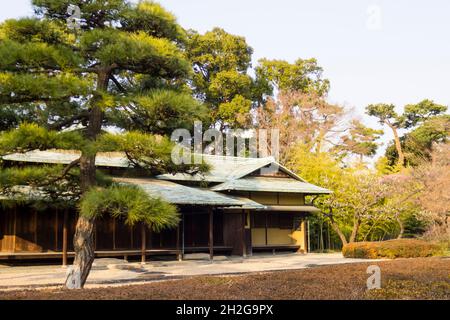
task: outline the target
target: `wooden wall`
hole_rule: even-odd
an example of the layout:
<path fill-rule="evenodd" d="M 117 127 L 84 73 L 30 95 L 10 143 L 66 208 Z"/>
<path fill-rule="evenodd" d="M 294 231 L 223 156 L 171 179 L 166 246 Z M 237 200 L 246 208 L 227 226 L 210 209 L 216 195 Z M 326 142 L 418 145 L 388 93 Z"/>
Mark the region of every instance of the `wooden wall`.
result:
<path fill-rule="evenodd" d="M 28 206 L 4 209 L 0 209 L 0 251 L 5 252 L 33 252 L 62 251 L 63 235 L 63 224 L 65 212 L 61 209 L 49 209 L 44 211 L 40 211 Z M 68 239 L 72 239 L 75 231 L 76 213 L 72 210 L 67 210 L 67 217 Z M 71 240 L 68 243 L 68 249 L 73 251 L 73 245 Z"/>
<path fill-rule="evenodd" d="M 12 252 L 14 249 L 14 243 L 15 239 L 14 232 L 14 213 L 12 210 L 8 210 L 0 209 L 0 252 Z"/>
<path fill-rule="evenodd" d="M 253 246 L 281 246 L 296 245 L 300 246 L 302 250 L 306 250 L 306 233 L 304 221 L 305 217 L 304 213 L 288 212 L 252 212 L 251 235 L 251 242 Z M 232 194 L 249 198 L 259 203 L 266 205 L 292 206 L 305 205 L 304 194 L 269 192 L 233 192 Z M 304 222 L 294 227 L 294 221 L 300 218 Z M 265 223 L 260 223 L 262 218 Z"/>
<path fill-rule="evenodd" d="M 9 209 L 0 209 L 0 251 L 5 252 L 62 252 L 63 243 L 64 210 L 49 209 L 44 211 L 38 211 L 30 207 L 20 207 Z M 184 224 L 180 222 L 179 230 L 175 229 L 165 229 L 158 233 L 146 229 L 146 249 L 175 249 L 177 245 L 177 233 L 182 232 L 181 228 L 184 225 L 185 247 L 207 247 L 209 242 L 209 216 L 206 209 L 198 208 L 183 209 Z M 130 227 L 123 221 L 109 217 L 104 217 L 96 221 L 94 236 L 95 247 L 97 251 L 130 250 L 140 250 L 142 240 L 141 225 Z M 214 212 L 214 246 L 223 246 L 223 212 Z M 77 215 L 73 209 L 67 212 L 67 223 L 68 235 L 67 239 L 68 251 L 73 251 L 73 238 L 75 230 Z"/>

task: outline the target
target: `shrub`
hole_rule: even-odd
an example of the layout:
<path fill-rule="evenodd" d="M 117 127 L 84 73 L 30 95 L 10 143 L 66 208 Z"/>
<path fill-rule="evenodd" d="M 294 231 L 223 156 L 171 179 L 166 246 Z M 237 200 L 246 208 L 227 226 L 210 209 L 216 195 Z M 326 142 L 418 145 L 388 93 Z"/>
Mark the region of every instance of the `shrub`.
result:
<path fill-rule="evenodd" d="M 342 250 L 344 257 L 349 258 L 366 258 L 371 259 L 384 258 L 388 258 L 392 259 L 399 258 L 428 257 L 443 254 L 443 250 L 442 246 L 436 243 L 423 241 L 424 240 L 410 239 L 400 239 L 396 240 L 392 240 L 377 242 L 356 242 L 345 245 Z"/>

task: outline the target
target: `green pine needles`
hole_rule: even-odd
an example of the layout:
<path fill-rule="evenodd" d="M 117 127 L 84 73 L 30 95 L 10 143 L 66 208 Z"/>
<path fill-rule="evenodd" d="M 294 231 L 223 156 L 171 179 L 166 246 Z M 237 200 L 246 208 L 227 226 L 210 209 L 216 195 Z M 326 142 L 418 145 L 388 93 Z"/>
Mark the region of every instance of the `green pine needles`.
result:
<path fill-rule="evenodd" d="M 98 218 L 104 215 L 108 214 L 117 219 L 122 219 L 128 225 L 132 226 L 139 222 L 143 222 L 154 231 L 158 232 L 165 228 L 176 227 L 179 222 L 179 216 L 176 207 L 156 197 L 151 197 L 143 190 L 136 186 L 114 184 L 107 188 L 94 188 L 86 193 L 79 205 L 80 214 L 88 218 Z"/>

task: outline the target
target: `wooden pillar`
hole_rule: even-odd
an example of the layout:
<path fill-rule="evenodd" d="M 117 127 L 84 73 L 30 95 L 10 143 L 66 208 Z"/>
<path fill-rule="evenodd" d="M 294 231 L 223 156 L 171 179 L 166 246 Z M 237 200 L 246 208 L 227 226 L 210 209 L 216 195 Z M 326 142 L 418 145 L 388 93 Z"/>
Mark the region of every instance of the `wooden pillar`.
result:
<path fill-rule="evenodd" d="M 63 266 L 67 266 L 67 260 L 68 238 L 68 228 L 67 224 L 68 220 L 68 208 L 64 209 L 63 226 L 63 232 L 62 255 L 62 264 Z"/>
<path fill-rule="evenodd" d="M 180 222 L 177 227 L 176 234 L 176 245 L 177 257 L 178 261 L 180 261 L 182 260 L 182 256 L 180 248 Z"/>
<path fill-rule="evenodd" d="M 116 218 L 113 218 L 112 221 L 112 240 L 113 250 L 117 249 L 116 248 Z"/>
<path fill-rule="evenodd" d="M 182 245 L 181 252 L 181 259 L 184 259 L 185 247 L 185 215 L 182 211 L 181 216 L 182 214 L 182 225 L 181 242 L 181 247 Z"/>
<path fill-rule="evenodd" d="M 56 207 L 55 212 L 55 241 L 54 250 L 57 251 L 58 251 L 58 244 L 59 236 L 58 234 L 59 230 L 59 221 L 58 217 L 59 211 Z M 37 223 L 36 225 L 36 230 L 37 228 Z M 36 233 L 37 235 L 37 232 Z"/>
<path fill-rule="evenodd" d="M 147 233 L 148 243 L 147 250 L 149 250 L 153 249 L 154 245 L 153 247 L 153 230 L 150 228 L 149 228 Z"/>
<path fill-rule="evenodd" d="M 136 229 L 130 226 L 129 228 L 130 232 L 130 247 L 133 248 L 134 248 L 134 229 Z"/>
<path fill-rule="evenodd" d="M 13 252 L 16 252 L 16 247 L 17 229 L 17 205 L 14 205 L 14 212 L 13 229 Z"/>
<path fill-rule="evenodd" d="M 265 217 L 265 244 L 267 247 L 268 243 L 268 229 L 267 231 L 268 227 L 268 214 L 266 213 L 264 213 Z"/>
<path fill-rule="evenodd" d="M 209 249 L 210 259 L 212 262 L 213 258 L 213 248 L 214 244 L 213 237 L 213 210 L 211 207 L 209 210 Z"/>
<path fill-rule="evenodd" d="M 307 254 L 310 250 L 310 229 L 309 220 L 306 220 L 306 224 L 307 228 L 306 227 L 305 232 L 307 235 L 307 243 L 306 252 Z"/>
<path fill-rule="evenodd" d="M 242 247 L 243 257 L 247 257 L 247 251 L 246 236 L 246 232 L 245 228 L 246 222 L 246 212 L 247 211 L 243 210 L 242 217 Z"/>
<path fill-rule="evenodd" d="M 141 226 L 141 263 L 144 264 L 145 264 L 146 260 L 146 227 L 144 223 L 142 223 Z"/>
<path fill-rule="evenodd" d="M 33 223 L 34 231 L 33 236 L 34 234 L 34 238 L 33 240 L 36 247 L 38 247 L 37 240 L 38 235 L 37 234 L 38 230 L 37 225 L 37 210 L 35 209 L 33 209 Z"/>

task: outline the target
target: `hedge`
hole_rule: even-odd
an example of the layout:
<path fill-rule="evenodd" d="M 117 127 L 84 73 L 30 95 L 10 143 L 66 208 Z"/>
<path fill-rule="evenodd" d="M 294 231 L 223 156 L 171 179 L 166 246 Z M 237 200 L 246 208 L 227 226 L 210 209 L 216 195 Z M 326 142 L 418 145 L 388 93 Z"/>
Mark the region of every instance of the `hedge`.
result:
<path fill-rule="evenodd" d="M 442 254 L 443 250 L 442 246 L 436 243 L 428 242 L 422 240 L 412 239 L 400 239 L 396 240 L 392 240 L 376 242 L 360 242 L 350 243 L 344 246 L 342 250 L 344 257 L 349 258 L 365 258 L 369 259 L 386 258 L 393 259 L 400 258 L 428 257 Z"/>

